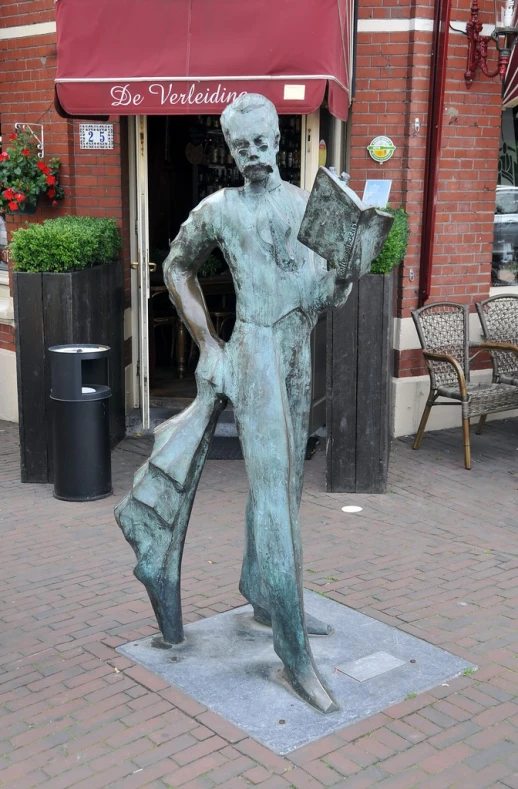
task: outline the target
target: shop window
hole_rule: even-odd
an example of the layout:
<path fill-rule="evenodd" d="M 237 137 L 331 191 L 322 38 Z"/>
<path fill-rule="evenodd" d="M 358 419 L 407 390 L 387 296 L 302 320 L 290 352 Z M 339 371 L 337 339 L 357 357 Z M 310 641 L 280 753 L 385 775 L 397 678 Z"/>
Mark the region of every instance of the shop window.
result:
<path fill-rule="evenodd" d="M 514 109 L 506 109 L 502 115 L 501 135 L 494 223 L 494 232 L 492 258 L 492 286 L 504 286 L 518 283 L 518 158 L 517 154 L 518 142 L 518 111 Z"/>

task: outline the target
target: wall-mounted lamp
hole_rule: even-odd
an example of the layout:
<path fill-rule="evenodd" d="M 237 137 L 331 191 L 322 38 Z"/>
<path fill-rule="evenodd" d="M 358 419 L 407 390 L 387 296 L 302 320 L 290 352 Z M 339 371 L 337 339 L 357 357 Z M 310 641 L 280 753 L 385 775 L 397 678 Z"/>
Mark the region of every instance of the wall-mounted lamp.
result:
<path fill-rule="evenodd" d="M 479 67 L 485 76 L 492 78 L 499 75 L 502 82 L 505 76 L 510 57 L 518 35 L 518 0 L 494 0 L 494 20 L 495 28 L 489 37 L 481 35 L 483 26 L 479 19 L 479 13 L 478 0 L 472 0 L 471 9 L 471 17 L 466 26 L 466 35 L 468 39 L 468 53 L 465 77 L 466 87 L 471 87 L 476 71 Z M 488 47 L 490 41 L 494 41 L 498 54 L 498 64 L 495 72 L 490 72 L 487 65 Z"/>

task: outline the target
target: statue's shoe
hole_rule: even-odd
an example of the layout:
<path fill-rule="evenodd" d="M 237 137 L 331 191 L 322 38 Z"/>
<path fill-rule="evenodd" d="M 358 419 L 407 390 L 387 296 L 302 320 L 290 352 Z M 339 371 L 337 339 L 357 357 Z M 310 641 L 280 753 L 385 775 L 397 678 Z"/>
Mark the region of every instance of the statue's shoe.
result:
<path fill-rule="evenodd" d="M 305 613 L 305 620 L 307 633 L 310 635 L 322 635 L 320 636 L 330 635 L 333 631 L 331 626 L 311 615 L 312 614 Z M 271 616 L 267 610 L 259 606 L 253 606 L 254 610 L 254 619 L 259 623 L 271 627 L 272 625 Z"/>
<path fill-rule="evenodd" d="M 283 672 L 284 677 L 299 697 L 319 711 L 325 714 L 340 710 L 339 706 L 324 686 L 312 665 L 302 672 L 289 669 L 285 664 Z"/>

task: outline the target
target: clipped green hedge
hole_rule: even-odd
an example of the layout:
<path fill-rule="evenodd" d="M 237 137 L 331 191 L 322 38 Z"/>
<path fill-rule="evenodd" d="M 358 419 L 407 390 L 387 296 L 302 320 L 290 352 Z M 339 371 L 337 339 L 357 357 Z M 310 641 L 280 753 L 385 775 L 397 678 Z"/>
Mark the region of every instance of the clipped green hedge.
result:
<path fill-rule="evenodd" d="M 122 245 L 120 233 L 114 218 L 96 218 L 84 216 L 65 216 L 46 220 L 40 224 L 33 223 L 18 229 L 14 232 L 9 246 L 10 256 L 14 263 L 14 270 L 21 272 L 62 272 L 75 271 L 107 262 L 118 258 Z"/>
<path fill-rule="evenodd" d="M 408 243 L 409 231 L 408 215 L 402 207 L 395 209 L 387 207 L 382 210 L 394 215 L 394 221 L 390 231 L 379 255 L 372 263 L 371 268 L 371 273 L 380 274 L 384 274 L 389 272 L 403 261 L 406 253 Z"/>

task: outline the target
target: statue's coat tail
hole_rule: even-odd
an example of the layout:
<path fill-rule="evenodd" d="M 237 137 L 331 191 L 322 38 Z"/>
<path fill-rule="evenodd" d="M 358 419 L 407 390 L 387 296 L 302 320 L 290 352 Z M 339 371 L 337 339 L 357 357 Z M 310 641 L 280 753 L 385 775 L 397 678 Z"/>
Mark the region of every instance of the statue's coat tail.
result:
<path fill-rule="evenodd" d="M 186 533 L 195 494 L 203 467 L 219 416 L 226 404 L 226 399 L 215 394 L 212 389 L 204 387 L 191 406 L 162 425 L 156 432 L 152 455 L 135 473 L 133 489 L 115 507 L 115 517 L 126 538 L 134 550 L 137 558 L 134 574 L 146 587 L 164 640 L 169 643 L 180 643 L 184 639 L 182 622 L 180 584 L 182 556 Z"/>

